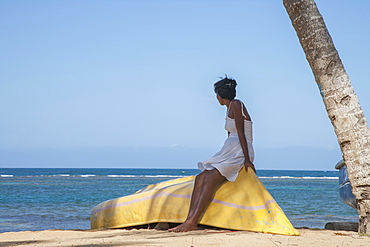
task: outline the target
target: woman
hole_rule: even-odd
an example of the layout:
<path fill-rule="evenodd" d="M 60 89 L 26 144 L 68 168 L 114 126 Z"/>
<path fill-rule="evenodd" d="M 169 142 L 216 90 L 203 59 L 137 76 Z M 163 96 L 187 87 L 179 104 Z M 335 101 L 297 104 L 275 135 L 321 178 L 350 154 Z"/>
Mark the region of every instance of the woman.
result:
<path fill-rule="evenodd" d="M 236 95 L 236 81 L 226 77 L 214 84 L 214 90 L 220 105 L 225 105 L 227 109 L 225 128 L 228 132 L 228 136 L 221 150 L 209 159 L 198 163 L 198 168 L 203 171 L 196 176 L 189 209 L 188 215 L 184 223 L 169 230 L 175 232 L 185 232 L 198 229 L 197 225 L 201 216 L 209 203 L 212 199 L 215 189 L 220 185 L 227 180 L 233 182 L 235 181 L 242 166 L 248 171 L 248 167 L 252 168 L 255 173 L 255 168 L 253 163 L 254 155 L 252 143 L 252 124 L 251 119 L 244 105 L 240 100 L 234 99 Z"/>

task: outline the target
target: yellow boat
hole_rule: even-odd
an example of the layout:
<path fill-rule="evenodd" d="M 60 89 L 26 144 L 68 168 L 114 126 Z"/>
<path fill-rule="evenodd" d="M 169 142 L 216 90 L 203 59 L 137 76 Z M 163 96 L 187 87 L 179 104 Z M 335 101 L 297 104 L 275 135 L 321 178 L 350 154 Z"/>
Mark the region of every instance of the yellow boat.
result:
<path fill-rule="evenodd" d="M 263 185 L 252 170 L 249 168 L 248 173 L 242 168 L 235 182 L 231 182 L 227 181 L 220 186 L 210 204 L 207 208 L 199 223 L 205 225 L 221 228 L 236 230 L 242 230 L 267 233 L 289 235 L 299 235 L 299 233 L 292 225 L 280 207 Z M 177 223 L 182 223 L 186 218 L 188 212 L 195 176 L 191 176 L 163 182 L 149 186 L 133 194 L 101 203 L 92 209 L 90 220 L 92 229 L 122 228 L 160 222 Z"/>

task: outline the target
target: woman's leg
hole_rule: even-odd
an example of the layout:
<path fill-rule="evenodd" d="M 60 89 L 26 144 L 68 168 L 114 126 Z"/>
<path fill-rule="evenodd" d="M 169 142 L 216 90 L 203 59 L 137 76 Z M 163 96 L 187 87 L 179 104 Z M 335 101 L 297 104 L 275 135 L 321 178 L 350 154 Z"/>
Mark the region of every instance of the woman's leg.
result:
<path fill-rule="evenodd" d="M 215 187 L 227 179 L 221 175 L 217 169 L 214 169 L 206 172 L 203 172 L 197 176 L 197 178 L 195 182 L 190 205 L 189 212 L 187 218 L 184 223 L 176 227 L 168 230 L 170 231 L 179 232 L 184 232 L 197 229 L 198 222 L 200 217 L 211 200 L 213 196 L 214 191 Z"/>
<path fill-rule="evenodd" d="M 190 205 L 188 214 L 187 219 L 191 217 L 194 213 L 195 209 L 195 207 L 198 203 L 198 201 L 200 197 L 200 193 L 202 190 L 204 178 L 210 171 L 211 170 L 205 170 L 196 176 L 194 183 L 194 185 L 191 197 Z"/>

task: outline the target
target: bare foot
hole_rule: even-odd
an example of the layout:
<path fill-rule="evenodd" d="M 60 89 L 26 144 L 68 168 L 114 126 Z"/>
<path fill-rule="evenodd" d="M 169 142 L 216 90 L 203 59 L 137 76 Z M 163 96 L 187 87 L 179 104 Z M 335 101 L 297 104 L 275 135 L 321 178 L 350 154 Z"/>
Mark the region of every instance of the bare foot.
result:
<path fill-rule="evenodd" d="M 184 223 L 177 226 L 168 230 L 168 231 L 173 232 L 186 232 L 194 230 L 198 230 L 198 229 L 197 225 L 194 225 L 187 222 L 184 222 Z"/>
<path fill-rule="evenodd" d="M 166 222 L 160 222 L 153 228 L 156 230 L 168 230 L 169 228 L 169 224 Z"/>

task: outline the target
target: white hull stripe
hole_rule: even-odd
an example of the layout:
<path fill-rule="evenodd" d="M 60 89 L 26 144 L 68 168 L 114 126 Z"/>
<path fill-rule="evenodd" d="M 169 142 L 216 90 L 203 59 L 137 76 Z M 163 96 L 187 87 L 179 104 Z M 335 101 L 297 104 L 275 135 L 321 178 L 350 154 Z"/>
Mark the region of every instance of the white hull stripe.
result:
<path fill-rule="evenodd" d="M 163 192 L 161 192 L 154 195 L 145 196 L 141 198 L 134 199 L 130 201 L 126 202 L 116 203 L 109 205 L 97 208 L 92 210 L 91 215 L 94 215 L 100 212 L 110 208 L 122 207 L 127 206 L 131 204 L 137 203 L 148 200 L 154 199 L 160 197 L 168 197 L 181 198 L 185 198 L 190 199 L 191 195 L 178 194 Z M 245 206 L 223 201 L 216 199 L 212 199 L 212 203 L 216 203 L 221 205 L 228 206 L 233 208 L 249 210 L 257 210 L 266 209 L 271 203 L 275 203 L 275 200 L 273 199 L 268 200 L 264 205 L 252 206 Z"/>

